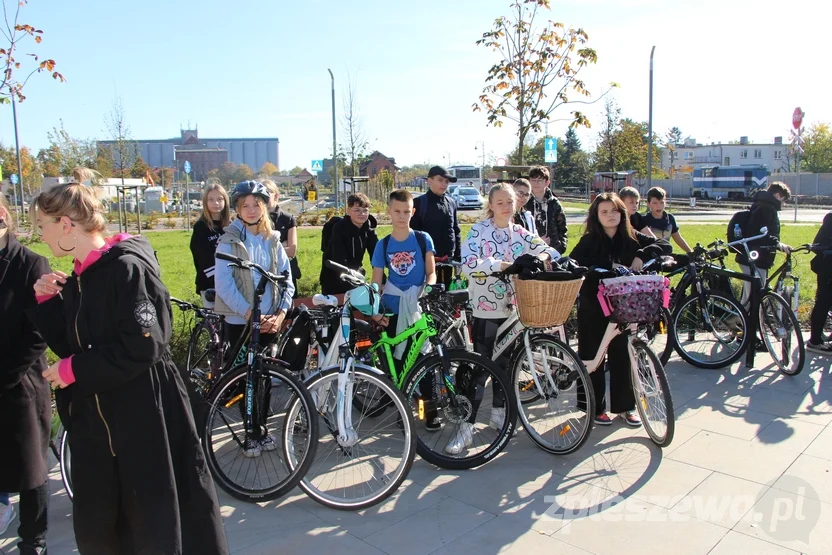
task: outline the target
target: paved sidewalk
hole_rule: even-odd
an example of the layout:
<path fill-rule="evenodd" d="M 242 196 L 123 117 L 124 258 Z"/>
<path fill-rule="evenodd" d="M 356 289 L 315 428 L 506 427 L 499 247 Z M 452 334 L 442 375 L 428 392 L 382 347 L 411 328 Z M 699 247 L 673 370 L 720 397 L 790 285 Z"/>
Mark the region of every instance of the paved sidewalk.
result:
<path fill-rule="evenodd" d="M 807 353 L 807 364 L 800 376 L 788 378 L 767 367 L 768 356 L 759 354 L 757 369 L 747 370 L 739 362 L 729 370 L 708 371 L 692 368 L 675 358 L 667 365 L 677 414 L 676 438 L 664 451 L 654 446 L 642 430 L 627 428 L 618 418 L 612 427 L 594 429 L 586 446 L 572 455 L 557 458 L 536 448 L 521 429 L 498 459 L 473 471 L 451 472 L 435 468 L 417 459 L 407 481 L 386 503 L 358 513 L 333 511 L 313 503 L 299 492 L 279 502 L 250 505 L 221 494 L 228 540 L 234 554 L 440 554 L 625 554 L 632 553 L 717 554 L 832 553 L 832 359 Z M 52 473 L 49 539 L 49 555 L 75 553 L 70 506 L 56 473 Z M 15 523 L 0 541 L 0 551 L 13 553 Z"/>

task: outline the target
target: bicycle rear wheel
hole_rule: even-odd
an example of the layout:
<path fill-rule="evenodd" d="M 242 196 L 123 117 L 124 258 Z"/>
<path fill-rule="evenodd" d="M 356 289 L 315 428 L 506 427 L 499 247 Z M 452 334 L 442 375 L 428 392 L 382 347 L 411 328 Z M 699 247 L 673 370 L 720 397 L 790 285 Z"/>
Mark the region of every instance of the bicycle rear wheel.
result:
<path fill-rule="evenodd" d="M 222 368 L 222 336 L 219 324 L 203 319 L 193 330 L 189 343 L 186 361 L 187 377 L 201 396 L 206 396 L 212 382 L 215 378 L 214 374 Z"/>
<path fill-rule="evenodd" d="M 226 492 L 239 499 L 254 502 L 275 499 L 287 493 L 300 482 L 312 461 L 317 447 L 318 423 L 312 398 L 305 385 L 289 371 L 279 366 L 263 362 L 260 375 L 254 385 L 254 394 L 251 400 L 256 429 L 247 432 L 243 415 L 246 401 L 247 365 L 239 365 L 227 373 L 211 391 L 203 434 L 203 443 L 209 467 L 216 482 Z M 257 456 L 245 456 L 246 439 L 258 438 L 261 448 Z M 288 409 L 296 403 L 298 407 L 291 415 Z M 291 441 L 274 441 L 290 435 Z M 287 445 L 291 446 L 291 452 L 287 451 Z"/>
<path fill-rule="evenodd" d="M 71 474 L 71 456 L 67 430 L 63 430 L 60 436 L 59 445 L 60 453 L 59 462 L 62 481 L 66 490 L 68 496 L 71 501 L 73 498 L 73 494 Z"/>
<path fill-rule="evenodd" d="M 763 341 L 773 360 L 781 372 L 790 376 L 799 374 L 802 370 L 805 360 L 805 350 L 803 336 L 797 319 L 788 302 L 775 293 L 769 291 L 762 296 L 759 309 L 759 327 Z"/>
<path fill-rule="evenodd" d="M 404 394 L 413 411 L 416 423 L 417 453 L 428 462 L 443 468 L 455 470 L 474 468 L 488 462 L 506 446 L 516 426 L 517 411 L 516 400 L 510 381 L 501 368 L 485 356 L 462 349 L 444 349 L 449 362 L 448 381 L 443 381 L 443 359 L 438 353 L 422 357 L 408 374 L 403 387 Z M 423 423 L 435 414 L 443 425 L 437 430 L 429 432 Z"/>
<path fill-rule="evenodd" d="M 664 447 L 668 446 L 672 441 L 675 429 L 675 414 L 670 389 L 664 368 L 655 354 L 642 340 L 633 337 L 631 344 L 636 364 L 631 370 L 636 406 L 642 420 L 642 424 L 651 440 L 659 446 Z"/>
<path fill-rule="evenodd" d="M 569 346 L 554 336 L 546 334 L 538 334 L 529 338 L 532 353 L 533 363 L 529 361 L 523 339 L 519 340 L 511 362 L 512 381 L 518 401 L 518 413 L 524 429 L 532 441 L 544 450 L 554 454 L 567 454 L 579 449 L 588 439 L 595 411 L 594 392 L 585 365 Z M 549 382 L 550 376 L 554 386 Z"/>
<path fill-rule="evenodd" d="M 688 363 L 701 368 L 718 369 L 731 364 L 740 358 L 747 348 L 750 337 L 754 333 L 748 333 L 748 318 L 742 306 L 730 297 L 716 291 L 704 291 L 705 304 L 701 307 L 699 294 L 695 292 L 682 301 L 672 315 L 672 340 L 677 353 Z M 710 324 L 706 323 L 702 312 L 708 313 Z"/>
<path fill-rule="evenodd" d="M 395 492 L 409 472 L 416 454 L 416 438 L 413 432 L 413 419 L 403 394 L 383 375 L 373 370 L 356 367 L 351 377 L 354 389 L 373 390 L 378 400 L 391 409 L 384 412 L 383 418 L 370 419 L 352 403 L 352 428 L 358 437 L 353 445 L 345 446 L 339 439 L 337 420 L 338 382 L 339 368 L 326 370 L 307 381 L 307 386 L 315 402 L 316 414 L 322 434 L 319 439 L 316 455 L 300 484 L 301 489 L 316 502 L 331 508 L 343 510 L 359 510 L 378 504 Z M 291 419 L 300 407 L 298 401 L 288 410 Z M 287 445 L 286 450 L 289 454 L 289 464 L 295 464 L 291 447 Z"/>

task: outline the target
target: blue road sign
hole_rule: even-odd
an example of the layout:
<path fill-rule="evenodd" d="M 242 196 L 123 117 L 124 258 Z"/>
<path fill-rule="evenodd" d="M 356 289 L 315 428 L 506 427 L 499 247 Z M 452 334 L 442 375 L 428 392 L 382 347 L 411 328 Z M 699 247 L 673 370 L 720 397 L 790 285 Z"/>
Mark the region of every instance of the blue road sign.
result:
<path fill-rule="evenodd" d="M 189 161 L 185 161 L 184 165 L 183 167 L 186 174 L 190 174 L 191 170 L 191 165 Z"/>
<path fill-rule="evenodd" d="M 323 160 L 312 160 L 311 163 L 311 171 L 314 172 L 322 172 L 323 170 Z"/>
<path fill-rule="evenodd" d="M 16 185 L 18 182 L 18 178 L 17 174 L 11 174 L 10 176 L 10 180 L 13 185 Z"/>
<path fill-rule="evenodd" d="M 547 137 L 545 140 L 545 158 L 544 156 L 545 163 L 557 163 L 557 138 Z"/>

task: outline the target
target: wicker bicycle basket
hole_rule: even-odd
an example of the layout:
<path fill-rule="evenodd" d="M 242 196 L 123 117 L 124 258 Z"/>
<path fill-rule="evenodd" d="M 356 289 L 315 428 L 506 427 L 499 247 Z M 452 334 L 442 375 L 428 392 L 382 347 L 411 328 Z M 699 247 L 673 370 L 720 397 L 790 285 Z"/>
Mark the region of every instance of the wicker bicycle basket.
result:
<path fill-rule="evenodd" d="M 514 288 L 519 320 L 525 327 L 542 328 L 558 326 L 564 323 L 568 318 L 571 310 L 575 303 L 584 278 L 565 281 L 543 281 L 514 279 Z"/>

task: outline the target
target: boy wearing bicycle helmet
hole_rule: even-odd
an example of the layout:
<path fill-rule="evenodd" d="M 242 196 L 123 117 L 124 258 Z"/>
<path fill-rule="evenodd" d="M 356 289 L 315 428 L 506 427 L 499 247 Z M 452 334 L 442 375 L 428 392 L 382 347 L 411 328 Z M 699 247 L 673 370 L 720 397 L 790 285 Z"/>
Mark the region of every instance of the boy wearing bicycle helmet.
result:
<path fill-rule="evenodd" d="M 255 181 L 243 181 L 236 186 L 231 196 L 231 203 L 237 214 L 237 219 L 228 226 L 219 241 L 217 253 L 226 253 L 257 264 L 275 274 L 290 272 L 289 260 L 281 243 L 280 234 L 272 229 L 272 222 L 268 215 L 269 192 L 262 183 Z M 257 271 L 233 267 L 225 260 L 216 259 L 215 285 L 216 289 L 216 312 L 225 316 L 228 327 L 230 344 L 235 347 L 245 331 L 251 314 L 255 289 L 261 277 Z M 292 303 L 294 284 L 288 280 L 282 297 L 278 297 L 278 291 L 272 283 L 267 284 L 262 300 L 261 345 L 268 345 L 275 337 Z M 267 432 L 261 439 L 248 441 L 244 449 L 246 457 L 258 457 L 262 449 L 270 451 L 276 449 L 274 438 Z"/>
<path fill-rule="evenodd" d="M 623 266 L 638 271 L 643 267 L 644 263 L 671 252 L 672 248 L 666 240 L 649 237 L 632 229 L 626 206 L 615 193 L 603 193 L 598 195 L 589 208 L 584 234 L 569 256 L 581 265 L 612 270 Z M 636 410 L 632 386 L 626 335 L 619 335 L 610 342 L 607 352 L 607 365 L 610 375 L 610 411 L 619 414 L 629 426 L 640 426 L 641 422 Z M 579 355 L 582 360 L 592 360 L 596 355 L 606 330 L 608 319 L 604 315 L 597 298 L 599 279 L 588 276 L 581 288 L 577 312 L 578 324 Z M 599 369 L 590 374 L 596 401 L 595 424 L 609 426 L 612 422 L 606 411 L 606 383 L 603 364 Z"/>

